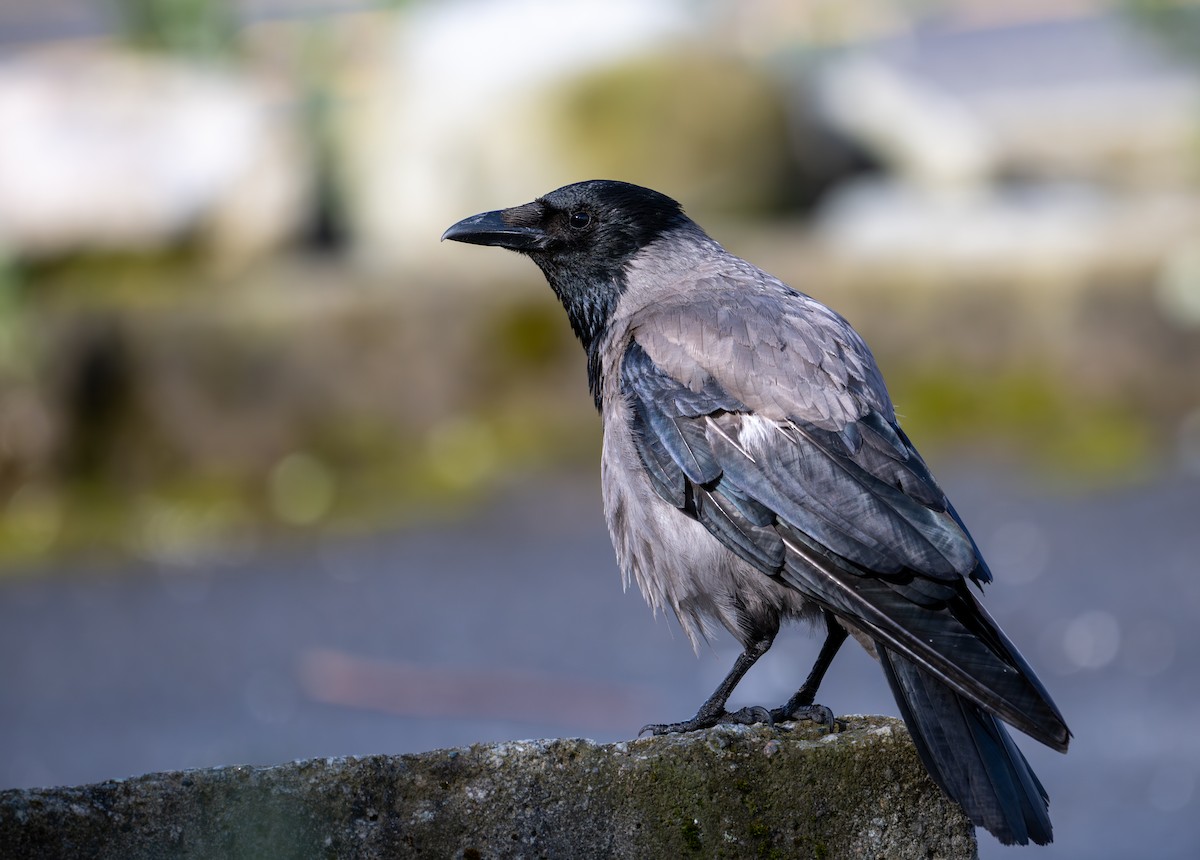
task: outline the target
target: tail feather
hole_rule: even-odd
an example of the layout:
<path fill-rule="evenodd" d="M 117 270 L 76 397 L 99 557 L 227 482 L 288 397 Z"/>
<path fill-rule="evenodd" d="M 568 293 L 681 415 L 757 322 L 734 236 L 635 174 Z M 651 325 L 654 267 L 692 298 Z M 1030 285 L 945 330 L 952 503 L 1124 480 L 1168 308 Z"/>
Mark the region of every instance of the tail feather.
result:
<path fill-rule="evenodd" d="M 975 824 L 985 828 L 1004 844 L 1046 844 L 1052 841 L 1052 827 L 1048 813 L 1048 795 L 1004 726 L 994 717 L 903 656 L 877 643 L 880 661 L 922 761 L 941 788 L 960 805 Z"/>

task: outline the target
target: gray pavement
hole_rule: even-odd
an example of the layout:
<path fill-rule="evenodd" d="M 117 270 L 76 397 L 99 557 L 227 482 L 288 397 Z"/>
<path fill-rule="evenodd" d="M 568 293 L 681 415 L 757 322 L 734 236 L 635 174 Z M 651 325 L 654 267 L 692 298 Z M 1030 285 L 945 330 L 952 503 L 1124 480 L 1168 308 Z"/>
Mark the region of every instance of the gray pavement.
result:
<path fill-rule="evenodd" d="M 510 486 L 463 517 L 368 537 L 324 540 L 108 568 L 81 559 L 48 576 L 0 578 L 0 788 L 88 782 L 157 770 L 379 752 L 397 753 L 501 739 L 582 735 L 603 741 L 631 738 L 643 722 L 689 717 L 731 664 L 737 648 L 723 635 L 696 658 L 673 622 L 652 618 L 637 592 L 623 593 L 602 522 L 595 478 L 590 476 Z M 1200 857 L 1200 481 L 1179 478 L 1085 495 L 1055 492 L 994 474 L 942 470 L 945 484 L 999 577 L 986 596 L 987 606 L 1042 674 L 1076 734 L 1068 757 L 1022 743 L 1051 795 L 1057 840 L 1049 849 L 1005 849 L 981 835 L 983 857 L 1103 857 Z M 879 669 L 851 643 L 838 658 L 819 698 L 840 713 L 897 713 Z M 780 704 L 804 677 L 818 642 L 792 630 L 748 677 L 731 704 Z"/>

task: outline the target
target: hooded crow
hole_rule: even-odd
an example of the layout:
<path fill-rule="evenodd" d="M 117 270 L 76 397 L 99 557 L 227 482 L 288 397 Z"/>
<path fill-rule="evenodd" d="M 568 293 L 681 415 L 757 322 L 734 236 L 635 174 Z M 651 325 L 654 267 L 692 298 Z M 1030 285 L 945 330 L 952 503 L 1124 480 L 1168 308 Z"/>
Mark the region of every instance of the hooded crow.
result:
<path fill-rule="evenodd" d="M 624 182 L 595 180 L 565 186 L 527 204 L 466 218 L 448 229 L 441 238 L 514 250 L 530 257 L 543 272 L 586 352 L 589 386 L 603 421 L 602 484 L 606 519 L 625 582 L 634 580 L 654 610 L 670 607 L 694 646 L 719 622 L 745 649 L 727 676 L 691 720 L 644 727 L 654 734 L 702 729 L 720 723 L 817 719 L 833 726 L 831 711 L 813 702 L 821 680 L 848 633 L 879 660 L 917 749 L 934 780 L 971 818 L 1005 843 L 1048 843 L 1053 839 L 1046 792 L 1001 721 L 1064 753 L 1072 733 L 1037 676 L 971 592 L 993 578 L 975 542 L 901 427 L 871 351 L 844 318 L 818 302 L 721 248 L 666 195 Z M 748 669 L 769 649 L 781 623 L 797 619 L 823 624 L 826 638 L 812 670 L 796 694 L 780 708 L 726 711 L 727 698 Z"/>

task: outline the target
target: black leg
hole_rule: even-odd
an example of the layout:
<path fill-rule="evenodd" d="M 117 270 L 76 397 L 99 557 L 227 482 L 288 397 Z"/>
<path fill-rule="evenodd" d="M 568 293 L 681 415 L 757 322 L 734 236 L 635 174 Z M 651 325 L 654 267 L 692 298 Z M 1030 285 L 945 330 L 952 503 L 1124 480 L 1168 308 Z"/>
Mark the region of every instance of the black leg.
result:
<path fill-rule="evenodd" d="M 823 723 L 833 732 L 836 723 L 830 709 L 822 705 L 813 704 L 818 689 L 834 658 L 847 637 L 847 632 L 836 620 L 830 612 L 824 611 L 824 618 L 827 631 L 827 635 L 812 669 L 801 688 L 793 695 L 783 707 L 774 709 L 770 713 L 772 721 L 777 722 L 805 719 Z"/>
<path fill-rule="evenodd" d="M 648 724 L 639 731 L 639 736 L 648 732 L 654 735 L 693 731 L 711 727 L 720 723 L 752 724 L 761 722 L 771 723 L 771 714 L 764 707 L 744 708 L 732 714 L 726 712 L 725 707 L 727 700 L 738 683 L 759 658 L 770 649 L 774 636 L 769 636 L 755 641 L 748 645 L 725 678 L 690 720 L 668 724 Z"/>

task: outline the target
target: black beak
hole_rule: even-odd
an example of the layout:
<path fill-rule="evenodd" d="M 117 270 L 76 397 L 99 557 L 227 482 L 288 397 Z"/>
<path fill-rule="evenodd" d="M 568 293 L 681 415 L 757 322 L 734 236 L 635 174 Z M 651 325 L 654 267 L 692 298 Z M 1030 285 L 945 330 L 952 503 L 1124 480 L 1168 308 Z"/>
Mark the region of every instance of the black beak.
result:
<path fill-rule="evenodd" d="M 443 233 L 441 238 L 467 243 L 500 247 L 523 252 L 540 250 L 546 247 L 548 236 L 540 227 L 529 224 L 529 205 L 511 209 L 488 212 L 468 217 L 454 224 Z"/>

